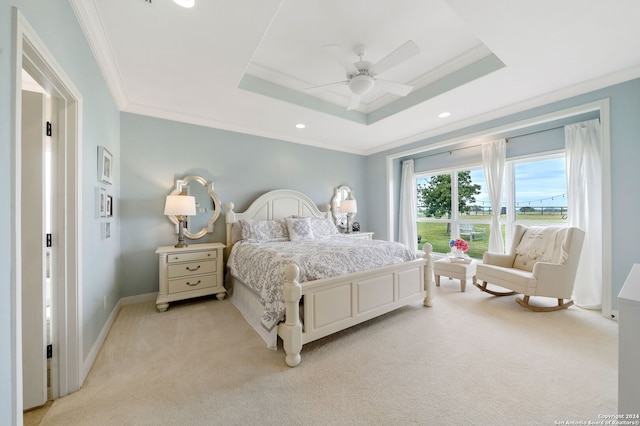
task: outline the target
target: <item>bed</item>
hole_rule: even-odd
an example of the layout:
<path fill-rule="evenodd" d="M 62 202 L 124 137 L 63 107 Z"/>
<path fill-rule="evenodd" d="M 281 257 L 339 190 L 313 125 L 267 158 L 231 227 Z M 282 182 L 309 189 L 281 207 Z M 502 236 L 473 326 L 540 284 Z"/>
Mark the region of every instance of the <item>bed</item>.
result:
<path fill-rule="evenodd" d="M 227 262 L 225 283 L 232 302 L 271 349 L 276 349 L 278 336 L 282 339 L 287 366 L 294 367 L 300 364 L 303 345 L 420 300 L 426 306 L 431 306 L 433 290 L 431 246 L 426 244 L 422 252 L 406 254 L 407 248 L 397 243 L 348 237 L 338 233 L 332 221 L 329 208 L 323 212 L 305 195 L 296 191 L 283 189 L 269 192 L 259 197 L 243 212 L 234 212 L 234 203 L 228 203 L 226 211 L 227 241 L 225 256 Z M 354 265 L 364 258 L 369 264 L 364 271 Z"/>

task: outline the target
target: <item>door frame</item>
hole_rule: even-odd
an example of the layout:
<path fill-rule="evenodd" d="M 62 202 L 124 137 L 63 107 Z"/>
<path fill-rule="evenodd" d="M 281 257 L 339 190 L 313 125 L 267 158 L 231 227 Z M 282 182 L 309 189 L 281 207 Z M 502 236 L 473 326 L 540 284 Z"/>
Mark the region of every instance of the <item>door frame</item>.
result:
<path fill-rule="evenodd" d="M 22 353 L 21 332 L 22 328 L 21 267 L 21 157 L 21 77 L 23 68 L 58 102 L 51 102 L 57 113 L 57 136 L 58 146 L 52 153 L 56 159 L 57 196 L 52 201 L 54 242 L 58 254 L 56 263 L 52 268 L 56 273 L 57 285 L 52 294 L 53 340 L 59 346 L 53 350 L 57 373 L 54 378 L 53 398 L 60 397 L 79 389 L 84 381 L 82 370 L 82 294 L 81 290 L 82 248 L 81 228 L 82 174 L 82 96 L 34 30 L 17 8 L 12 7 L 15 54 L 12 58 L 13 68 L 13 115 L 15 119 L 12 131 L 13 154 L 12 159 L 13 216 L 12 239 L 15 243 L 13 265 L 15 279 L 12 283 L 12 320 L 16 325 L 12 348 L 15 365 L 15 418 L 22 417 Z"/>

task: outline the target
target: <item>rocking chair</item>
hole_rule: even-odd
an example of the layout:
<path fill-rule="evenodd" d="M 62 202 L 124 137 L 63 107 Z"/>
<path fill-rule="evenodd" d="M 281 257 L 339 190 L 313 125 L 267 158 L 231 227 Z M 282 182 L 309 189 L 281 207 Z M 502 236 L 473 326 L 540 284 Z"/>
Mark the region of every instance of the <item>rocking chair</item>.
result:
<path fill-rule="evenodd" d="M 484 252 L 483 263 L 476 266 L 476 275 L 478 283 L 474 283 L 480 290 L 496 296 L 523 294 L 524 298 L 515 299 L 520 305 L 533 311 L 553 311 L 567 308 L 573 304 L 571 297 L 573 290 L 577 268 L 584 238 L 584 231 L 577 228 L 547 227 L 528 227 L 521 225 L 516 226 L 510 254 L 503 254 Z M 547 307 L 529 305 L 530 296 L 540 296 L 557 298 L 559 305 Z M 500 291 L 487 288 L 488 282 L 511 291 Z"/>

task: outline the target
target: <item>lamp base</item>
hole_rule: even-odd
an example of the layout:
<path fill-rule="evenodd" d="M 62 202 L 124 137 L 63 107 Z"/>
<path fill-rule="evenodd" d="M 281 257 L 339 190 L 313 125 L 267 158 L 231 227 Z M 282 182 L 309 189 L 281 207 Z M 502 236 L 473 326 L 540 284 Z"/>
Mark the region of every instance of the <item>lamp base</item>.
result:
<path fill-rule="evenodd" d="M 347 213 L 347 226 L 346 233 L 352 233 L 353 229 L 352 224 L 352 215 L 351 213 Z"/>
<path fill-rule="evenodd" d="M 184 220 L 179 220 L 179 224 L 178 243 L 173 247 L 177 248 L 181 248 L 188 247 L 188 246 L 189 245 L 184 242 Z"/>

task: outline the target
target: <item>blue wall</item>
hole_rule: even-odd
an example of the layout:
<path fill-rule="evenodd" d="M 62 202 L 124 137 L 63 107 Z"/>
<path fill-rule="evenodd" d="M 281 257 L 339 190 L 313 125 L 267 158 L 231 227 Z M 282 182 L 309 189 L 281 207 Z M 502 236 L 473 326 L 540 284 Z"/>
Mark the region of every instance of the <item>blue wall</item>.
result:
<path fill-rule="evenodd" d="M 119 212 L 122 224 L 121 261 L 122 296 L 150 293 L 158 291 L 158 260 L 154 252 L 158 246 L 176 244 L 175 227 L 163 214 L 165 196 L 173 189 L 175 180 L 194 173 L 214 182 L 214 190 L 225 206 L 227 202 L 234 202 L 236 211 L 244 211 L 253 200 L 266 191 L 284 188 L 297 190 L 307 195 L 322 209 L 331 201 L 335 186 L 350 185 L 360 203 L 366 205 L 365 157 L 260 137 L 124 113 L 121 119 L 121 139 L 122 143 L 121 168 L 122 187 Z M 213 234 L 208 234 L 196 242 L 226 242 L 224 214 L 216 221 Z M 357 214 L 363 229 L 367 229 L 367 215 Z"/>
<path fill-rule="evenodd" d="M 610 167 L 611 171 L 612 259 L 611 277 L 613 310 L 617 310 L 617 297 L 633 264 L 640 263 L 640 251 L 632 249 L 622 241 L 634 242 L 640 240 L 640 229 L 635 225 L 640 207 L 640 191 L 636 185 L 640 180 L 640 167 L 636 164 L 640 158 L 640 85 L 640 79 L 637 79 L 512 115 L 446 134 L 416 142 L 399 148 L 372 155 L 367 158 L 367 176 L 372 188 L 386 188 L 386 156 L 434 144 L 440 142 L 504 125 L 607 98 L 610 100 L 611 134 L 611 152 Z M 387 215 L 370 217 L 370 226 L 380 237 L 387 236 Z M 393 170 L 395 194 L 399 194 L 400 171 L 399 160 L 395 160 Z"/>
<path fill-rule="evenodd" d="M 83 334 L 81 343 L 83 358 L 87 355 L 117 301 L 117 276 L 120 245 L 118 233 L 109 240 L 100 240 L 99 221 L 95 214 L 95 189 L 97 185 L 97 145 L 107 146 L 117 160 L 120 155 L 120 116 L 68 1 L 64 0 L 31 1 L 25 0 L 0 0 L 0 75 L 2 79 L 0 86 L 0 220 L 6 225 L 15 222 L 13 197 L 16 193 L 13 142 L 11 130 L 15 120 L 13 70 L 12 58 L 15 52 L 13 39 L 15 32 L 12 22 L 13 6 L 17 8 L 44 43 L 66 75 L 81 93 L 83 100 L 83 123 L 81 136 L 80 183 L 79 193 L 81 217 L 82 264 L 80 272 Z M 14 424 L 23 414 L 15 410 L 22 395 L 16 395 L 16 382 L 21 373 L 17 368 L 19 360 L 15 359 L 17 330 L 15 320 L 17 315 L 15 301 L 16 280 L 12 266 L 15 261 L 15 241 L 9 230 L 9 226 L 0 227 L 0 238 L 6 243 L 0 244 L 0 352 L 0 424 Z M 108 189 L 115 197 L 119 196 L 119 172 L 116 160 L 113 185 Z M 104 294 L 110 295 L 106 310 L 103 305 Z M 118 218 L 113 220 L 117 228 Z"/>

